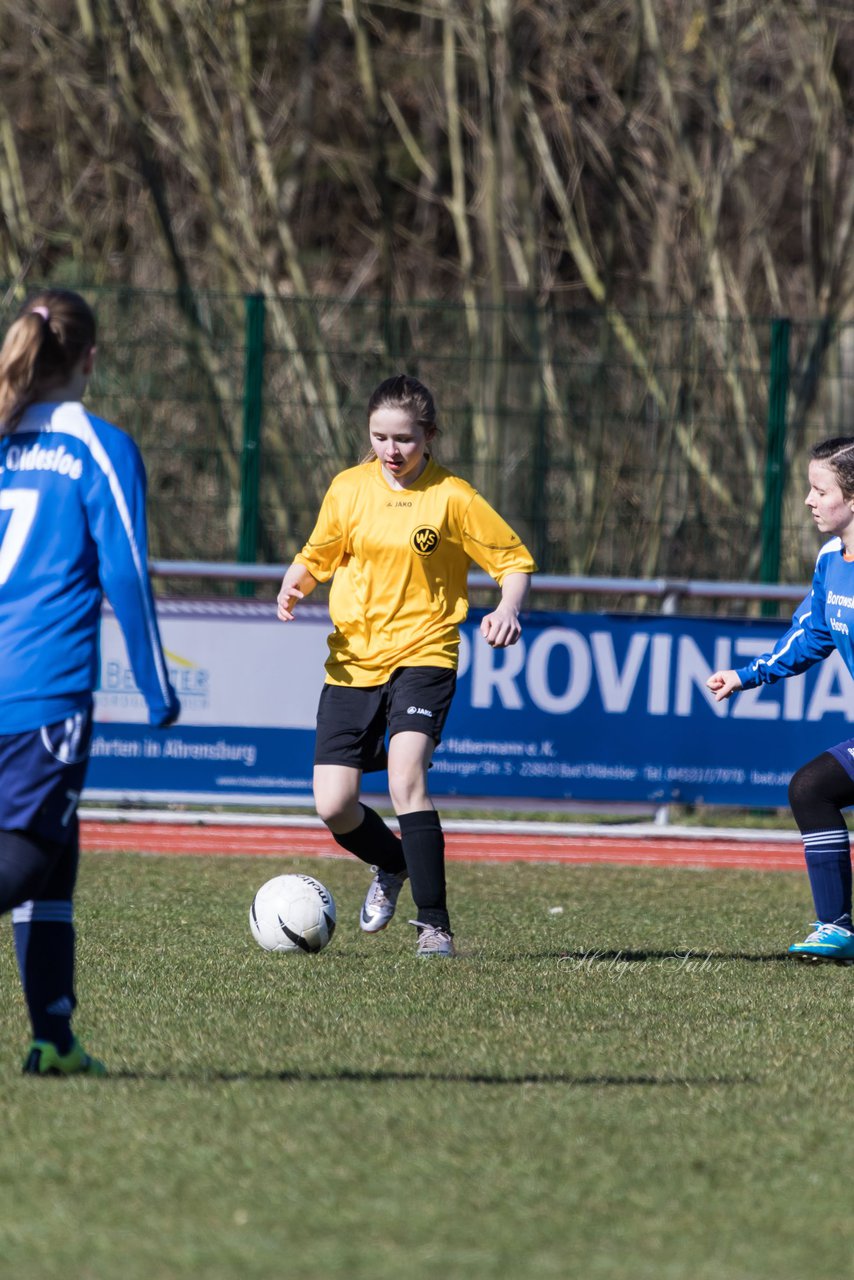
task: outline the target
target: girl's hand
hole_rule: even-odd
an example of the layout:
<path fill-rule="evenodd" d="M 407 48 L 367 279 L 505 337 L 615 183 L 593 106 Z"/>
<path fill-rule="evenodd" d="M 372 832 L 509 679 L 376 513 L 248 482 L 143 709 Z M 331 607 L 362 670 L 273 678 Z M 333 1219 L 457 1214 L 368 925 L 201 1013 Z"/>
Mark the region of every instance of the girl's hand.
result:
<path fill-rule="evenodd" d="M 280 621 L 292 621 L 294 617 L 293 610 L 297 601 L 304 599 L 304 593 L 295 586 L 284 581 L 277 597 L 277 616 Z"/>
<path fill-rule="evenodd" d="M 733 693 L 742 688 L 741 682 L 734 670 L 717 671 L 709 677 L 705 685 L 714 695 L 715 701 L 721 701 L 730 697 Z"/>
<path fill-rule="evenodd" d="M 518 610 L 501 602 L 496 609 L 482 620 L 480 628 L 481 634 L 492 648 L 505 647 L 515 644 L 521 635 L 521 625 L 518 618 Z"/>

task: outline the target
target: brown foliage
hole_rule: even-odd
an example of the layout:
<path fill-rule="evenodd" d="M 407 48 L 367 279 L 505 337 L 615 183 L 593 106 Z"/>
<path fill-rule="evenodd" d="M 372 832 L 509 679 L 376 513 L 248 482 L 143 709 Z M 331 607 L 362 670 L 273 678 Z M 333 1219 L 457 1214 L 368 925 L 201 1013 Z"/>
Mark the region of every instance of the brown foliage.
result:
<path fill-rule="evenodd" d="M 73 271 L 95 281 L 170 286 L 178 275 L 198 288 L 346 294 L 382 290 L 409 297 L 497 300 L 531 291 L 584 304 L 608 298 L 628 311 L 698 307 L 716 314 L 811 316 L 850 306 L 854 172 L 850 142 L 854 113 L 854 22 L 844 4 L 737 3 L 684 5 L 676 0 L 602 0 L 571 6 L 549 0 L 393 5 L 351 0 L 313 0 L 300 4 L 166 0 L 6 0 L 1 21 L 4 98 L 2 117 L 2 275 L 49 277 L 73 255 Z"/>
<path fill-rule="evenodd" d="M 854 307 L 854 26 L 849 4 L 819 0 L 583 0 L 413 0 L 409 4 L 356 0 L 75 0 L 6 0 L 0 19 L 0 210 L 0 274 L 17 287 L 31 280 L 175 289 L 218 415 L 218 437 L 232 485 L 237 483 L 235 423 L 222 406 L 240 396 L 196 301 L 202 290 L 266 294 L 271 338 L 288 357 L 276 393 L 299 395 L 300 426 L 335 466 L 352 451 L 340 409 L 355 381 L 331 356 L 329 318 L 298 299 L 371 299 L 404 311 L 415 300 L 444 299 L 463 306 L 470 371 L 459 381 L 468 411 L 465 449 L 473 478 L 496 497 L 516 492 L 533 437 L 516 447 L 504 424 L 514 404 L 549 424 L 539 437 L 541 477 L 525 483 L 547 498 L 547 459 L 558 456 L 572 480 L 549 498 L 554 511 L 566 502 L 585 537 L 553 528 L 561 568 L 597 564 L 602 478 L 612 474 L 619 495 L 632 431 L 648 446 L 651 421 L 660 457 L 679 457 L 689 490 L 673 503 L 656 481 L 634 495 L 649 533 L 631 547 L 638 571 L 661 566 L 662 539 L 677 538 L 686 502 L 708 500 L 707 522 L 761 500 L 765 404 L 755 380 L 765 339 L 755 319 L 775 314 L 826 322 L 797 354 L 804 373 L 793 388 L 793 449 L 801 448 L 833 325 Z M 617 359 L 632 372 L 622 392 L 592 379 L 585 406 L 568 404 L 555 313 L 592 306 L 606 321 L 580 353 L 595 364 Z M 695 431 L 696 418 L 717 415 L 747 477 L 739 494 L 719 479 L 713 457 L 719 442 Z M 408 315 L 408 345 L 394 347 L 380 323 L 373 351 L 379 361 L 413 351 L 419 322 Z M 292 521 L 286 502 L 272 502 L 277 539 L 288 540 Z M 693 315 L 692 333 L 654 323 L 659 313 Z M 273 456 L 286 457 L 288 440 L 273 433 Z M 288 476 L 274 467 L 269 484 L 285 488 Z M 711 393 L 703 381 L 709 367 L 719 380 Z M 615 442 L 611 419 L 624 423 Z"/>

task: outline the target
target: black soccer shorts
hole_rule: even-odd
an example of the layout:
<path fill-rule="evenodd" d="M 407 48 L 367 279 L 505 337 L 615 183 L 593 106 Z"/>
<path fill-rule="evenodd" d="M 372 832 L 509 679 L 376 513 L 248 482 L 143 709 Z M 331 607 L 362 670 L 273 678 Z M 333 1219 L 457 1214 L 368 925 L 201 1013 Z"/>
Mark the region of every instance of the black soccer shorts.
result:
<path fill-rule="evenodd" d="M 323 686 L 318 707 L 315 764 L 339 764 L 369 772 L 384 770 L 387 765 L 386 739 L 401 731 L 421 732 L 439 744 L 456 686 L 456 673 L 453 669 L 423 666 L 397 668 L 386 683 L 368 688 L 327 684 Z"/>

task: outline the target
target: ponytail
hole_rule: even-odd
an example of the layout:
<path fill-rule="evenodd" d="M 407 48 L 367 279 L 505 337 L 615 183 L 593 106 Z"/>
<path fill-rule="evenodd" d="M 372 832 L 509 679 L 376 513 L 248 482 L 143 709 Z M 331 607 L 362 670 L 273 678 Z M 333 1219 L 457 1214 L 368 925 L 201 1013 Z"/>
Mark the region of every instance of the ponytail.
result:
<path fill-rule="evenodd" d="M 60 386 L 67 381 L 81 357 L 95 345 L 96 329 L 94 314 L 84 299 L 70 290 L 47 289 L 38 292 L 27 301 L 10 327 L 0 350 L 0 436 L 13 432 L 27 407 L 39 398 L 53 386 Z"/>

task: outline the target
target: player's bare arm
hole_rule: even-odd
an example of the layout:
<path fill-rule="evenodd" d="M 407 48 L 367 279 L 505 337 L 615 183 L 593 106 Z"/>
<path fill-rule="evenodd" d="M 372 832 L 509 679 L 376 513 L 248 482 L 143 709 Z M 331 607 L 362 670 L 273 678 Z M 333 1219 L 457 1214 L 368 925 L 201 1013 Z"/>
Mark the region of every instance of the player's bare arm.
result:
<path fill-rule="evenodd" d="M 713 694 L 716 701 L 723 701 L 742 688 L 741 682 L 734 670 L 724 670 L 713 673 L 706 682 L 706 686 Z"/>
<path fill-rule="evenodd" d="M 501 600 L 495 610 L 484 618 L 481 623 L 481 634 L 492 647 L 507 647 L 516 643 L 520 637 L 522 628 L 518 616 L 523 606 L 530 587 L 530 574 L 519 572 L 508 574 L 503 583 Z"/>
<path fill-rule="evenodd" d="M 293 621 L 295 605 L 312 592 L 317 585 L 317 581 L 305 566 L 299 563 L 293 563 L 285 573 L 281 587 L 277 597 L 277 618 L 282 621 Z"/>

